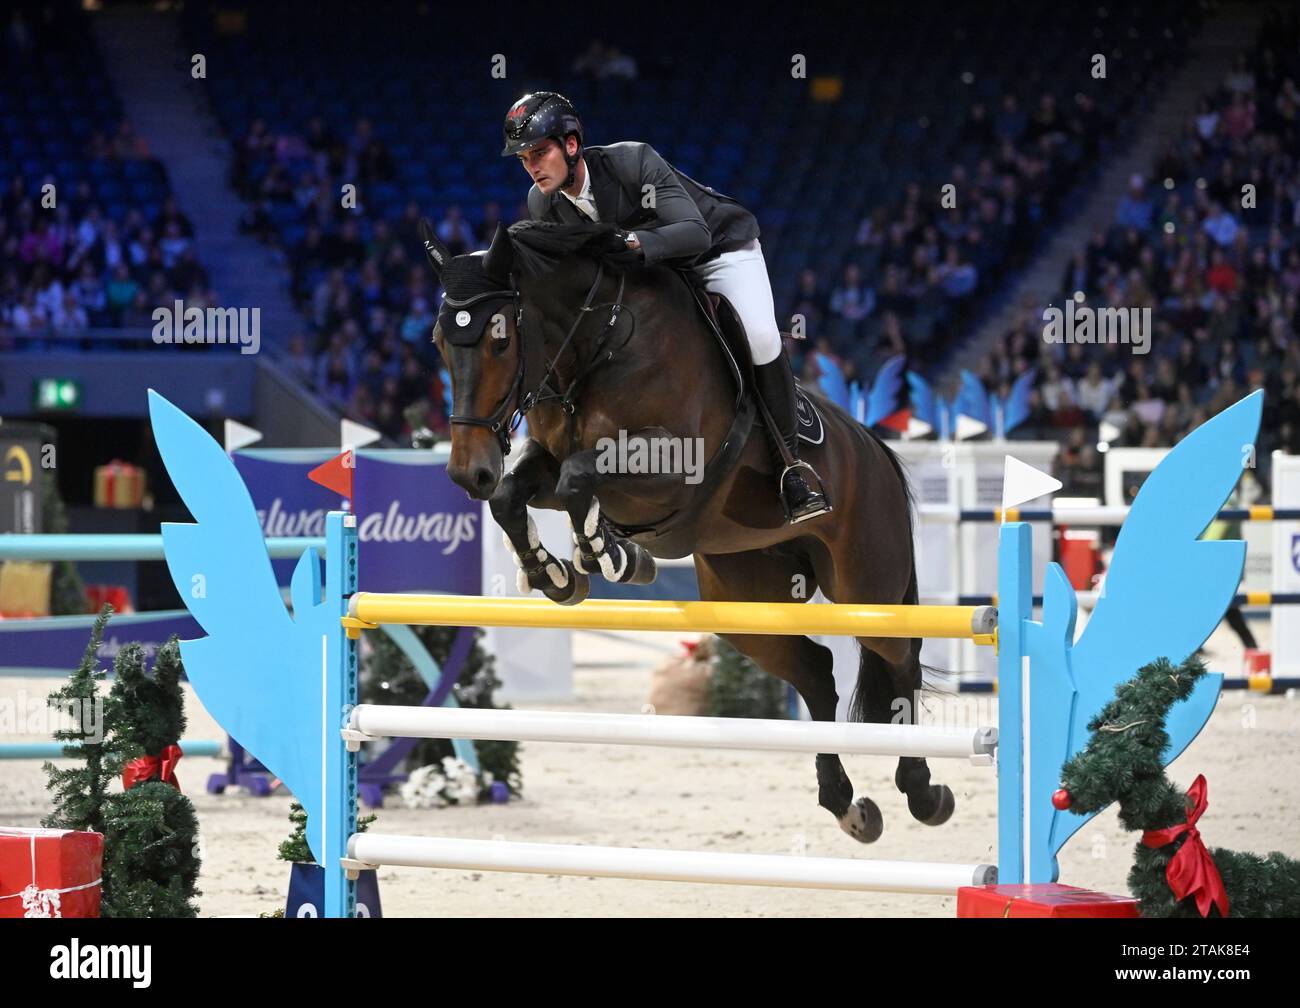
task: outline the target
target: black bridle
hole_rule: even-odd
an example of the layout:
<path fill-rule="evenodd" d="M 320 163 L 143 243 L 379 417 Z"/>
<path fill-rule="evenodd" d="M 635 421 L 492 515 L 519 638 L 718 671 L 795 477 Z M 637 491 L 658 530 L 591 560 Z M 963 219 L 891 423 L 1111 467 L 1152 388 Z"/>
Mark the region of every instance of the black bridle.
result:
<path fill-rule="evenodd" d="M 511 436 L 529 411 L 541 402 L 558 399 L 563 410 L 570 417 L 575 413 L 577 396 L 582 384 L 595 369 L 612 358 L 614 349 L 601 353 L 606 340 L 617 324 L 623 305 L 626 276 L 621 272 L 615 301 L 598 304 L 592 302 L 604 276 L 604 263 L 598 263 L 596 276 L 554 359 L 549 361 L 545 372 L 536 387 L 520 396 L 520 391 L 526 380 L 525 371 L 527 350 L 521 296 L 511 277 L 511 287 L 484 292 L 460 301 L 444 295 L 444 303 L 451 308 L 462 310 L 491 300 L 514 301 L 516 306 L 517 364 L 514 376 L 503 397 L 490 415 L 481 417 L 459 414 L 449 415 L 450 424 L 487 427 L 498 438 L 503 454 L 509 454 Z M 552 387 L 550 381 L 561 358 L 589 313 L 603 307 L 611 307 L 611 313 L 596 341 L 592 356 L 562 393 Z M 629 340 L 635 328 L 635 317 L 629 310 L 632 326 L 628 334 Z"/>
<path fill-rule="evenodd" d="M 511 415 L 511 408 L 524 377 L 524 357 L 522 343 L 522 307 L 519 292 L 512 288 L 484 292 L 459 301 L 444 293 L 444 304 L 458 310 L 464 310 L 484 302 L 496 300 L 504 301 L 510 300 L 516 303 L 516 330 L 519 335 L 520 346 L 517 353 L 517 365 L 514 377 L 504 396 L 490 415 L 483 417 L 451 413 L 448 419 L 451 424 L 487 427 L 502 443 L 504 450 L 508 452 L 510 434 L 519 421 L 513 420 L 508 426 L 506 422 Z"/>

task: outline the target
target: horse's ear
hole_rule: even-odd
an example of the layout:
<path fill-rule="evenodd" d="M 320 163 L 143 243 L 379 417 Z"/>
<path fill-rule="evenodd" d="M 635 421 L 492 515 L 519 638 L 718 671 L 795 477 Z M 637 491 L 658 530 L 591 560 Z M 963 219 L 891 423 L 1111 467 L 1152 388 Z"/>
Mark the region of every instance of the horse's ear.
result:
<path fill-rule="evenodd" d="M 419 235 L 427 256 L 435 273 L 440 278 L 444 267 L 451 257 L 450 251 L 438 238 L 431 224 L 427 218 L 421 218 L 419 225 Z"/>
<path fill-rule="evenodd" d="M 483 268 L 488 275 L 502 282 L 507 282 L 513 269 L 513 248 L 508 231 L 503 224 L 498 224 L 495 234 L 483 262 Z"/>

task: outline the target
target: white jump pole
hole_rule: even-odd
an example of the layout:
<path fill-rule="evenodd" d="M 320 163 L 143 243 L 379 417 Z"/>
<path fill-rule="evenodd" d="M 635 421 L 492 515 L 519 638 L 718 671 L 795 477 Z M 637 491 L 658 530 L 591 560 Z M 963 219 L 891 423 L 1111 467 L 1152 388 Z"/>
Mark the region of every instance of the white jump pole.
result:
<path fill-rule="evenodd" d="M 352 712 L 350 727 L 368 738 L 401 737 L 580 743 L 667 747 L 969 759 L 987 765 L 992 763 L 997 746 L 997 729 L 727 718 L 528 711 L 376 705 L 358 705 Z"/>
<path fill-rule="evenodd" d="M 990 865 L 881 861 L 846 858 L 819 858 L 779 855 L 708 853 L 687 851 L 438 838 L 365 833 L 353 835 L 348 845 L 348 856 L 363 867 L 397 866 L 639 879 L 680 882 L 951 895 L 964 886 L 989 884 L 996 881 L 996 868 Z"/>

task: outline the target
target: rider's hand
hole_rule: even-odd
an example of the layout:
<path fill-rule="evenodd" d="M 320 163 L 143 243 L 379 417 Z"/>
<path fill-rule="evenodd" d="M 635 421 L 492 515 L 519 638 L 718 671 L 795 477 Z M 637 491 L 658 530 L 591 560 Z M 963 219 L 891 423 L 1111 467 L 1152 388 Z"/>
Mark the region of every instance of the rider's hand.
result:
<path fill-rule="evenodd" d="M 611 264 L 624 268 L 636 266 L 644 264 L 644 254 L 641 248 L 640 241 L 634 237 L 634 245 L 628 242 L 629 232 L 621 230 L 614 230 L 601 242 L 602 258 Z"/>

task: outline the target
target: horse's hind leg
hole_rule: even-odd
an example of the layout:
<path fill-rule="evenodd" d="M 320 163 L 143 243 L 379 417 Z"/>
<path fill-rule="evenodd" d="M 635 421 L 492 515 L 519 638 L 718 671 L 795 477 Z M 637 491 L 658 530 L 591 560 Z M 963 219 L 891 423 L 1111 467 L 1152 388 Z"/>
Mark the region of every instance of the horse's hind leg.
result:
<path fill-rule="evenodd" d="M 884 724 L 893 722 L 915 724 L 919 721 L 919 702 L 922 683 L 919 639 L 863 639 L 858 686 L 853 719 Z M 949 786 L 930 784 L 930 772 L 926 758 L 900 757 L 895 777 L 897 789 L 906 796 L 909 810 L 915 819 L 927 825 L 940 825 L 950 818 L 955 808 L 955 799 Z"/>
<path fill-rule="evenodd" d="M 786 553 L 752 551 L 735 554 L 695 557 L 701 599 L 710 600 L 789 602 L 808 598 L 817 590 L 810 568 L 801 558 Z M 807 637 L 746 634 L 728 634 L 723 637 L 768 673 L 790 683 L 799 692 L 815 721 L 835 721 L 838 700 L 831 651 Z M 865 795 L 854 802 L 852 785 L 837 754 L 819 754 L 815 757 L 820 804 L 834 815 L 844 831 L 865 844 L 877 840 L 883 831 L 883 820 L 878 806 Z M 796 584 L 802 589 L 798 598 L 793 597 Z"/>
<path fill-rule="evenodd" d="M 587 597 L 590 587 L 589 578 L 566 559 L 549 554 L 541 544 L 535 523 L 527 511 L 529 502 L 555 504 L 549 500 L 558 478 L 559 466 L 538 442 L 529 439 L 525 444 L 518 463 L 504 476 L 489 502 L 494 518 L 505 533 L 507 545 L 514 554 L 519 568 L 519 591 L 538 590 L 551 600 L 561 604 L 576 604 Z"/>
<path fill-rule="evenodd" d="M 918 724 L 922 679 L 919 639 L 879 638 L 858 638 L 861 649 L 858 681 L 850 713 L 850 720 L 874 723 Z M 831 562 L 833 557 L 851 555 L 831 547 L 811 553 L 824 592 L 836 602 L 917 604 L 918 595 L 915 571 L 910 554 L 910 539 L 908 555 L 887 568 L 889 576 L 900 569 L 906 574 L 893 581 L 866 563 Z M 928 762 L 923 758 L 901 756 L 895 776 L 896 787 L 906 796 L 910 813 L 923 824 L 938 825 L 949 820 L 956 802 L 949 787 L 931 784 Z"/>

